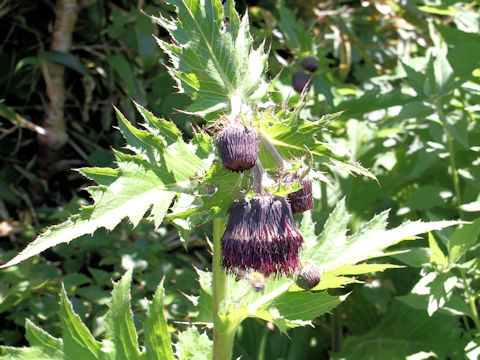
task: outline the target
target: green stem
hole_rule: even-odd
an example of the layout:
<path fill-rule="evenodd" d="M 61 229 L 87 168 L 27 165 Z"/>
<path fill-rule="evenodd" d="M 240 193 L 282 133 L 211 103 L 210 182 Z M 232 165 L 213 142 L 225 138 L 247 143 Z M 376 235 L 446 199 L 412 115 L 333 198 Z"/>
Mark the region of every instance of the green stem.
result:
<path fill-rule="evenodd" d="M 332 310 L 331 328 L 332 340 L 331 338 L 332 348 L 332 352 L 336 353 L 340 351 L 341 347 L 342 334 L 341 329 L 341 318 L 339 313 L 338 308 L 336 308 Z"/>
<path fill-rule="evenodd" d="M 324 181 L 321 181 L 320 186 L 321 184 L 321 211 L 325 213 L 329 212 L 328 211 L 327 192 L 327 189 L 326 184 Z"/>
<path fill-rule="evenodd" d="M 213 224 L 213 251 L 212 270 L 213 274 L 212 287 L 212 297 L 213 302 L 212 306 L 214 323 L 213 334 L 213 360 L 231 360 L 233 348 L 233 343 L 237 326 L 229 323 L 226 315 L 219 316 L 222 309 L 221 305 L 227 301 L 229 297 L 228 280 L 227 276 L 221 265 L 221 238 L 225 228 L 225 224 L 221 218 L 215 218 Z"/>
<path fill-rule="evenodd" d="M 461 191 L 460 192 L 459 178 L 455 158 L 454 153 L 454 149 L 453 138 L 448 128 L 447 123 L 447 119 L 443 111 L 442 104 L 439 98 L 435 103 L 436 109 L 439 116 L 441 122 L 445 130 L 447 138 L 447 142 L 449 150 L 449 154 L 451 170 L 452 179 L 455 193 L 457 206 L 459 207 L 459 215 L 462 220 L 464 216 L 463 210 L 460 209 L 460 205 L 462 204 Z"/>
<path fill-rule="evenodd" d="M 480 332 L 480 321 L 478 315 L 478 314 L 475 303 L 475 297 L 470 290 L 469 285 L 466 278 L 464 269 L 460 269 L 460 271 L 463 281 L 469 304 L 472 316 L 472 319 L 478 331 Z"/>

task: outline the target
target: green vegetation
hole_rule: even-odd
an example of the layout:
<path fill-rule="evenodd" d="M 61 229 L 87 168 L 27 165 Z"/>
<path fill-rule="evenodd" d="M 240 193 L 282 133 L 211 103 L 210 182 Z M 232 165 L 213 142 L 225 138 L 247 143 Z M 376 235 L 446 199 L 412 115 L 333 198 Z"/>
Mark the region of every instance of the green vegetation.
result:
<path fill-rule="evenodd" d="M 0 359 L 210 359 L 408 359 L 477 359 L 480 355 L 480 319 L 478 312 L 480 269 L 480 172 L 478 168 L 480 148 L 480 14 L 477 2 L 449 1 L 286 2 L 278 0 L 251 2 L 188 1 L 77 0 L 37 1 L 7 1 L 0 4 L 0 32 L 6 35 L 0 46 L 0 303 Z M 226 274 L 222 268 L 221 239 L 233 200 L 265 192 L 280 197 L 301 189 L 298 173 L 313 177 L 314 209 L 294 216 L 304 240 L 299 256 L 302 267 L 311 264 L 320 270 L 320 282 L 307 292 L 295 284 L 295 277 L 276 276 L 253 278 L 248 274 Z M 261 136 L 258 166 L 243 173 L 228 172 L 219 161 L 214 139 L 225 123 L 237 119 L 251 126 Z M 303 70 L 310 85 L 294 86 L 291 77 Z"/>

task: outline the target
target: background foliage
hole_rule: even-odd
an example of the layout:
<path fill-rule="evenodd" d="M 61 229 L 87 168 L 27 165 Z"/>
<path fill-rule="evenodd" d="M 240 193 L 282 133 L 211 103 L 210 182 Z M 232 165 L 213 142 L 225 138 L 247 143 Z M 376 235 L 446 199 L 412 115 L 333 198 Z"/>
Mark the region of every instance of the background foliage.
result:
<path fill-rule="evenodd" d="M 256 48 L 265 38 L 270 48 L 268 77 L 273 77 L 283 69 L 275 84 L 274 99 L 282 104 L 297 105 L 300 96 L 291 89 L 291 75 L 300 68 L 300 59 L 308 54 L 318 57 L 320 65 L 312 80 L 312 90 L 300 116 L 317 122 L 323 114 L 346 110 L 326 125 L 324 141 L 336 140 L 377 177 L 378 183 L 364 176 L 353 177 L 324 166 L 331 185 L 316 184 L 316 208 L 311 215 L 319 234 L 328 215 L 345 194 L 351 232 L 375 215 L 389 208 L 388 227 L 397 226 L 405 220 L 464 219 L 472 224 L 436 232 L 408 244 L 415 248 L 409 253 L 394 255 L 396 264 L 409 267 L 356 278 L 364 282 L 347 286 L 332 297 L 355 290 L 335 311 L 314 320 L 315 327 L 289 330 L 290 341 L 266 323 L 251 319 L 241 324 L 235 351 L 246 359 L 373 358 L 403 358 L 417 353 L 417 358 L 478 358 L 480 325 L 476 307 L 479 276 L 478 237 L 480 230 L 480 175 L 478 171 L 480 71 L 479 5 L 466 2 L 409 1 L 400 5 L 395 2 L 306 2 L 301 4 L 267 1 L 236 4 L 242 13 L 247 7 Z M 204 120 L 173 111 L 187 107 L 189 98 L 176 92 L 165 67 L 166 57 L 154 42 L 151 33 L 168 42 L 168 34 L 138 10 L 155 15 L 172 10 L 162 2 L 106 1 L 96 0 L 84 8 L 75 28 L 71 52 L 65 57 L 48 51 L 54 16 L 54 2 L 7 1 L 0 4 L 0 31 L 7 35 L 0 48 L 1 167 L 0 172 L 1 259 L 9 259 L 47 226 L 62 221 L 80 205 L 89 203 L 84 180 L 69 168 L 85 166 L 113 166 L 109 146 L 120 150 L 125 141 L 111 127 L 117 125 L 111 105 L 116 104 L 131 122 L 136 116 L 131 97 L 157 115 L 172 119 L 187 140 L 192 137 L 191 124 Z M 141 323 L 150 298 L 165 274 L 165 302 L 170 334 L 176 338 L 183 325 L 173 322 L 192 320 L 197 314 L 190 301 L 179 293 L 201 295 L 192 263 L 200 270 L 208 269 L 210 261 L 204 227 L 189 234 L 189 253 L 184 252 L 175 228 L 169 224 L 154 231 L 152 224 L 143 222 L 134 230 L 124 221 L 111 233 L 101 230 L 68 246 L 64 244 L 0 273 L 0 341 L 6 345 L 24 345 L 25 319 L 29 319 L 56 337 L 61 335 L 57 298 L 63 281 L 70 302 L 96 338 L 106 337 L 104 321 L 112 287 L 110 279 L 118 280 L 127 269 L 133 269 L 132 306 L 135 323 Z M 67 66 L 66 119 L 70 140 L 63 150 L 54 175 L 45 180 L 34 171 L 41 158 L 35 156 L 37 143 L 34 125 L 40 125 L 46 100 L 42 68 L 47 60 Z M 340 155 L 344 149 L 331 149 Z"/>

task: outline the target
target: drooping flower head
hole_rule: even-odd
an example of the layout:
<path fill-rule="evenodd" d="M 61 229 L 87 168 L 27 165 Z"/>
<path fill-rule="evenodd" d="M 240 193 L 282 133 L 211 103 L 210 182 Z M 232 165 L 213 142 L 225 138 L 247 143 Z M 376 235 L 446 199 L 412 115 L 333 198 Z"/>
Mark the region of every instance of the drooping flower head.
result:
<path fill-rule="evenodd" d="M 302 188 L 292 193 L 288 194 L 287 198 L 290 204 L 291 208 L 293 214 L 297 214 L 314 208 L 314 203 L 312 191 L 312 181 L 308 176 L 302 179 L 301 184 Z"/>
<path fill-rule="evenodd" d="M 285 199 L 275 197 L 271 195 L 257 196 L 249 199 L 235 200 L 229 210 L 229 218 L 225 232 L 222 238 L 222 265 L 229 272 L 235 273 L 245 270 L 256 270 L 266 276 L 273 274 L 281 274 L 290 275 L 299 266 L 298 251 L 302 245 L 303 239 L 294 221 L 290 207 Z"/>
<path fill-rule="evenodd" d="M 250 169 L 254 166 L 257 160 L 259 151 L 259 138 L 257 132 L 253 129 L 244 125 L 238 124 L 226 126 L 218 135 L 217 140 L 217 146 L 222 162 L 226 168 L 232 171 L 242 171 Z"/>

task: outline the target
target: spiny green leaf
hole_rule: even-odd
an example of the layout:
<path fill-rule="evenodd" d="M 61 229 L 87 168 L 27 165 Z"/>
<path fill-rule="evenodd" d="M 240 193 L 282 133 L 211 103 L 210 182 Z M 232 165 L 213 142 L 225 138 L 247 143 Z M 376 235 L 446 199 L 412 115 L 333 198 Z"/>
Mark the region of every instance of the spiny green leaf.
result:
<path fill-rule="evenodd" d="M 164 297 L 163 278 L 155 293 L 153 301 L 148 303 L 147 312 L 147 316 L 145 322 L 145 360 L 173 360 L 174 358 L 172 349 L 170 336 L 168 332 L 167 323 L 164 313 Z"/>
<path fill-rule="evenodd" d="M 323 272 L 321 281 L 314 290 L 320 290 L 330 287 L 340 287 L 355 280 L 345 275 L 359 275 L 371 272 L 383 271 L 390 268 L 398 268 L 399 266 L 386 263 L 381 264 L 359 263 L 374 258 L 396 254 L 404 252 L 386 252 L 387 248 L 405 239 L 411 239 L 420 234 L 462 223 L 457 221 L 444 221 L 425 223 L 419 221 L 415 222 L 407 222 L 394 229 L 386 230 L 388 212 L 384 212 L 375 216 L 372 220 L 360 228 L 354 235 L 346 236 L 349 216 L 346 210 L 345 202 L 343 198 L 331 213 L 318 240 L 314 233 L 314 224 L 307 213 L 302 220 L 301 229 L 305 241 L 303 254 L 304 262 L 314 262 Z"/>
<path fill-rule="evenodd" d="M 66 222 L 52 227 L 38 237 L 13 259 L 0 267 L 14 265 L 49 248 L 72 240 L 86 234 L 92 234 L 97 228 L 104 227 L 111 231 L 122 219 L 127 218 L 136 226 L 150 208 L 151 216 L 156 226 L 160 225 L 176 193 L 190 193 L 194 192 L 193 178 L 205 172 L 213 159 L 200 159 L 190 147 L 183 141 L 180 133 L 173 124 L 156 118 L 138 105 L 137 106 L 146 120 L 150 129 L 155 129 L 156 137 L 145 131 L 136 129 L 118 111 L 119 126 L 128 143 L 127 147 L 136 153 L 136 155 L 128 155 L 115 151 L 118 169 L 102 168 L 85 168 L 78 170 L 84 175 L 100 184 L 87 188 L 94 201 L 93 205 L 82 207 L 81 212 L 70 217 Z"/>
<path fill-rule="evenodd" d="M 28 319 L 26 321 L 26 331 L 25 336 L 31 347 L 35 347 L 37 346 L 43 349 L 44 355 L 50 359 L 63 359 L 64 356 L 63 351 L 63 343 L 62 339 L 58 339 L 52 336 L 40 328 Z"/>
<path fill-rule="evenodd" d="M 180 91 L 190 96 L 195 101 L 189 111 L 203 116 L 210 113 L 228 109 L 233 99 L 237 98 L 243 103 L 252 105 L 266 93 L 267 88 L 262 80 L 266 67 L 267 56 L 262 45 L 257 49 L 253 49 L 253 40 L 249 31 L 248 15 L 245 15 L 241 21 L 235 10 L 233 0 L 228 0 L 223 7 L 219 0 L 208 0 L 204 1 L 196 0 L 167 0 L 167 3 L 174 5 L 178 15 L 178 19 L 168 19 L 162 16 L 158 17 L 152 16 L 152 20 L 166 29 L 170 34 L 175 43 L 167 43 L 157 38 L 158 45 L 169 55 L 172 65 L 169 69 L 169 73 L 176 81 Z"/>
<path fill-rule="evenodd" d="M 63 340 L 55 338 L 43 330 L 38 327 L 28 319 L 26 321 L 26 331 L 25 336 L 31 346 L 27 348 L 0 347 L 2 355 L 1 354 L 0 359 L 5 360 L 64 360 L 65 356 L 63 352 Z"/>
<path fill-rule="evenodd" d="M 112 294 L 112 303 L 106 318 L 105 330 L 106 330 L 105 338 L 114 344 L 115 356 L 115 360 L 134 360 L 140 358 L 139 346 L 136 331 L 133 320 L 133 314 L 130 307 L 131 296 L 130 291 L 132 272 L 130 269 L 121 279 L 120 281 L 114 284 L 114 288 Z"/>
<path fill-rule="evenodd" d="M 340 113 L 326 115 L 316 122 L 300 119 L 298 116 L 299 109 L 295 109 L 288 113 L 283 110 L 271 109 L 254 114 L 257 119 L 258 119 L 262 134 L 269 142 L 273 144 L 284 158 L 290 158 L 292 154 L 298 156 L 305 154 L 312 154 L 316 163 L 330 166 L 340 168 L 350 173 L 355 173 L 369 177 L 376 180 L 376 177 L 368 170 L 364 168 L 358 163 L 350 160 L 348 155 L 345 150 L 338 151 L 333 144 L 320 141 L 322 131 L 326 131 L 323 127 L 326 122 L 335 118 L 341 115 Z"/>
<path fill-rule="evenodd" d="M 194 325 L 185 331 L 179 334 L 179 338 L 176 347 L 176 355 L 178 360 L 208 360 L 212 358 L 212 342 L 204 332 L 202 335 Z"/>
<path fill-rule="evenodd" d="M 63 287 L 62 286 L 60 308 L 60 318 L 63 330 L 63 341 L 64 345 L 65 359 L 77 359 L 94 360 L 103 359 L 101 348 L 102 348 L 102 344 L 94 339 L 94 338 L 88 329 L 77 314 L 73 310 L 72 306 Z"/>

